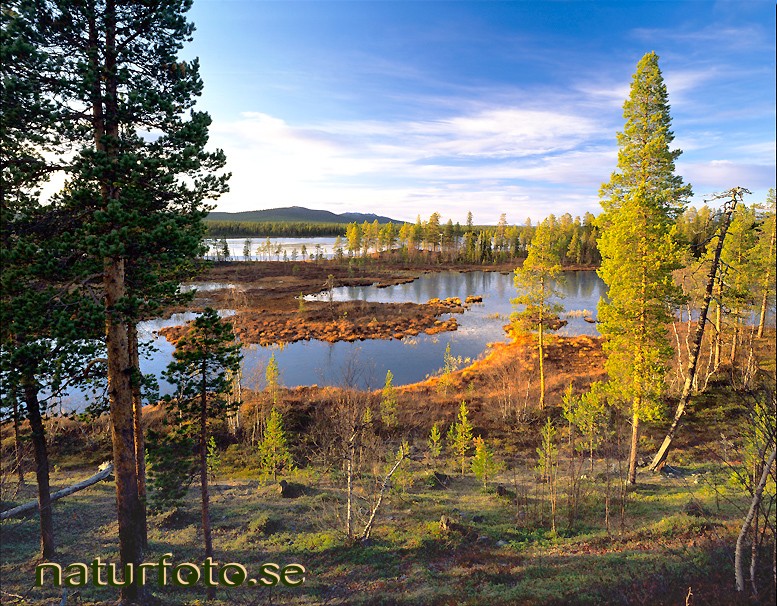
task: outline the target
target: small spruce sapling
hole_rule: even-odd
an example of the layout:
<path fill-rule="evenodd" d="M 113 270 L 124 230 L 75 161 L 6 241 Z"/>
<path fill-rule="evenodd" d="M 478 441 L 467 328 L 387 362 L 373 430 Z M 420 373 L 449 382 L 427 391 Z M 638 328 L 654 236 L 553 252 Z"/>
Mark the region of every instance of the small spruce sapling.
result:
<path fill-rule="evenodd" d="M 395 388 L 393 386 L 393 373 L 388 369 L 385 382 L 382 392 L 380 405 L 381 419 L 385 428 L 394 428 L 397 424 L 397 400 Z"/>

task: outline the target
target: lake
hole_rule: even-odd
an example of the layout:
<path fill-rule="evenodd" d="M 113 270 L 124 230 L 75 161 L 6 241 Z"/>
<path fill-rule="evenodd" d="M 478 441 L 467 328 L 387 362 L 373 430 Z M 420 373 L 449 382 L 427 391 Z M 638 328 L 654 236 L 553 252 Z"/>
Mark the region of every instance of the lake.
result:
<path fill-rule="evenodd" d="M 488 343 L 508 340 L 503 328 L 513 310 L 510 299 L 516 296 L 512 274 L 479 271 L 471 272 L 445 271 L 425 274 L 413 282 L 384 288 L 372 286 L 334 288 L 333 297 L 336 301 L 356 300 L 424 303 L 433 298 L 459 297 L 462 301 L 469 295 L 481 295 L 484 302 L 474 304 L 462 314 L 454 314 L 459 324 L 458 331 L 394 340 L 370 340 L 347 342 L 302 341 L 282 346 L 276 345 L 265 347 L 251 345 L 244 348 L 244 384 L 250 388 L 262 388 L 267 361 L 273 353 L 278 363 L 282 383 L 289 387 L 304 385 L 342 385 L 350 381 L 363 388 L 378 388 L 383 385 L 387 371 L 392 370 L 396 386 L 420 381 L 441 370 L 445 349 L 450 344 L 452 356 L 475 359 L 484 354 Z M 562 273 L 564 298 L 558 301 L 566 308 L 562 316 L 569 323 L 555 334 L 567 336 L 599 334 L 595 325 L 584 321 L 583 315 L 595 318 L 598 301 L 605 293 L 605 285 L 594 271 L 567 271 Z M 155 351 L 144 355 L 141 360 L 141 371 L 160 376 L 172 358 L 174 346 L 155 333 L 163 327 L 179 325 L 194 318 L 193 313 L 182 313 L 167 319 L 143 322 L 139 326 L 140 339 L 154 346 Z M 66 410 L 83 410 L 82 394 L 74 393 L 63 400 L 62 408 Z M 159 378 L 162 393 L 170 393 L 170 386 Z M 215 288 L 210 282 L 195 285 L 204 290 Z M 230 315 L 233 311 L 223 310 L 221 315 Z"/>
<path fill-rule="evenodd" d="M 391 370 L 396 386 L 420 381 L 442 368 L 445 349 L 450 342 L 451 355 L 474 359 L 484 354 L 488 343 L 509 339 L 503 328 L 513 310 L 510 299 L 516 296 L 512 274 L 507 275 L 495 272 L 446 272 L 426 274 L 410 283 L 383 288 L 371 287 L 340 287 L 333 290 L 334 301 L 363 300 L 378 302 L 403 302 L 424 303 L 433 298 L 459 297 L 463 301 L 467 295 L 483 295 L 483 303 L 474 304 L 462 314 L 454 314 L 459 324 L 458 331 L 428 335 L 424 334 L 400 340 L 372 340 L 330 343 L 319 341 L 303 341 L 280 347 L 252 347 L 245 350 L 245 377 L 260 376 L 259 386 L 263 381 L 263 371 L 271 354 L 275 353 L 284 385 L 342 385 L 345 380 L 346 369 L 358 368 L 358 386 L 377 389 L 383 385 L 387 370 Z M 605 285 L 594 271 L 563 271 L 563 299 L 559 300 L 567 312 L 587 310 L 594 319 L 598 302 L 605 292 Z M 556 334 L 568 336 L 585 334 L 598 335 L 595 324 L 587 323 L 580 313 L 570 317 L 561 314 L 569 323 Z"/>

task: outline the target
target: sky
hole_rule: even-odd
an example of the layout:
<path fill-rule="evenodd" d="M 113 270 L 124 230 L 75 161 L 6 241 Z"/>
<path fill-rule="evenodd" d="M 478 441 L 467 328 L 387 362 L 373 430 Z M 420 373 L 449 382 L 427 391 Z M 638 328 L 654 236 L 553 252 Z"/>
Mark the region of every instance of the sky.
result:
<path fill-rule="evenodd" d="M 772 0 L 611 2 L 504 1 L 454 2 L 195 0 L 189 16 L 196 26 L 194 40 L 183 49 L 183 58 L 199 57 L 205 87 L 198 106 L 213 116 L 210 145 L 226 151 L 231 191 L 217 200 L 217 210 L 232 212 L 296 205 L 336 212 L 371 212 L 410 222 L 434 212 L 463 223 L 471 210 L 476 224 L 495 223 L 503 212 L 511 224 L 549 215 L 599 213 L 598 189 L 617 166 L 616 133 L 623 128 L 622 106 L 638 61 L 647 52 L 656 51 L 668 91 L 675 138 L 672 147 L 683 149 L 675 171 L 694 187 L 693 204 L 699 206 L 713 194 L 740 185 L 754 192 L 745 201 L 760 202 L 775 183 L 775 10 Z"/>

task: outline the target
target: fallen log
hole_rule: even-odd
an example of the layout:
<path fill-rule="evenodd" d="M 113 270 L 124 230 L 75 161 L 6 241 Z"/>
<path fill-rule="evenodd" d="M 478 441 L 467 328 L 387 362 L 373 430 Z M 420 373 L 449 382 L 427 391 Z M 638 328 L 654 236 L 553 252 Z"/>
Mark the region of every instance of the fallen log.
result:
<path fill-rule="evenodd" d="M 108 478 L 111 474 L 113 470 L 113 463 L 103 463 L 98 472 L 89 478 L 53 493 L 50 498 L 52 502 L 56 500 L 72 494 Z M 0 515 L 0 520 L 4 520 L 13 517 L 32 511 L 38 507 L 38 501 L 34 500 L 2 512 Z"/>

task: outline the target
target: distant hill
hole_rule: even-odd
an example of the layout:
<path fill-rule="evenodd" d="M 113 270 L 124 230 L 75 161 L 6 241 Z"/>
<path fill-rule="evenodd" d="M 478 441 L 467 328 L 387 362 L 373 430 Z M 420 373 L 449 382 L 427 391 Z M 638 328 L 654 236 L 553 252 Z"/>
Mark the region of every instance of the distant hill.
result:
<path fill-rule="evenodd" d="M 210 212 L 206 220 L 215 221 L 258 222 L 292 222 L 315 223 L 340 223 L 344 224 L 355 222 L 361 223 L 365 221 L 372 223 L 377 219 L 379 223 L 404 223 L 387 217 L 376 215 L 372 213 L 348 213 L 336 214 L 329 211 L 309 209 L 297 206 L 271 209 L 230 213 L 231 212 Z"/>

